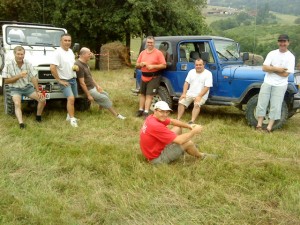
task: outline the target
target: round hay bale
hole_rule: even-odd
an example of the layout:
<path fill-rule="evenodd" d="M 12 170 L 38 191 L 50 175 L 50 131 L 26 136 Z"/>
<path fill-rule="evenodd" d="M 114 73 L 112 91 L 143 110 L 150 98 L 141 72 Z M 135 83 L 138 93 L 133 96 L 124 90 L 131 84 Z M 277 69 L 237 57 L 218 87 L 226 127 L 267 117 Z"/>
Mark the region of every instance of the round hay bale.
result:
<path fill-rule="evenodd" d="M 246 60 L 245 63 L 246 65 L 255 66 L 262 65 L 264 61 L 264 59 L 261 55 L 257 55 L 252 53 L 249 53 L 249 60 Z"/>
<path fill-rule="evenodd" d="M 103 70 L 114 70 L 121 69 L 125 67 L 130 67 L 131 65 L 130 58 L 130 54 L 126 46 L 122 44 L 123 43 L 117 41 L 117 42 L 108 43 L 102 46 L 100 50 L 100 69 Z"/>

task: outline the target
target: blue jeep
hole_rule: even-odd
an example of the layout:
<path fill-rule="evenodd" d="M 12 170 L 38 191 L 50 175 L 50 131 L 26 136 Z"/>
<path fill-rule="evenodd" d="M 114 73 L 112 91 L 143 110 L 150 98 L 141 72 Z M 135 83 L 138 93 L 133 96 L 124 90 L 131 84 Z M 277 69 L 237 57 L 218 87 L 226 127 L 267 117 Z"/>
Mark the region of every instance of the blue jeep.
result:
<path fill-rule="evenodd" d="M 234 40 L 222 37 L 210 36 L 163 36 L 159 37 L 155 37 L 155 46 L 163 52 L 166 58 L 167 63 L 167 67 L 162 73 L 162 80 L 156 96 L 154 97 L 153 104 L 159 100 L 165 100 L 171 108 L 181 95 L 183 87 L 188 71 L 194 68 L 194 60 L 200 57 L 206 62 L 205 68 L 211 71 L 213 75 L 213 86 L 210 90 L 210 94 L 206 104 L 209 105 L 234 106 L 245 111 L 247 121 L 250 126 L 256 126 L 257 120 L 255 113 L 259 90 L 264 78 L 264 73 L 261 66 L 248 66 L 244 65 L 244 61 L 249 59 L 249 53 L 244 53 L 241 58 L 239 45 Z M 294 74 L 290 74 L 288 79 L 289 83 L 282 109 L 282 118 L 274 123 L 273 129 L 278 129 L 284 124 L 289 117 L 293 116 L 300 107 L 300 96 L 298 86 L 295 81 L 300 78 L 300 72 L 298 71 Z M 132 91 L 137 93 L 139 89 L 141 78 L 141 71 L 136 68 L 134 76 L 136 79 L 136 89 Z M 140 50 L 141 52 L 145 47 L 145 39 Z M 268 123 L 266 116 L 264 124 Z"/>

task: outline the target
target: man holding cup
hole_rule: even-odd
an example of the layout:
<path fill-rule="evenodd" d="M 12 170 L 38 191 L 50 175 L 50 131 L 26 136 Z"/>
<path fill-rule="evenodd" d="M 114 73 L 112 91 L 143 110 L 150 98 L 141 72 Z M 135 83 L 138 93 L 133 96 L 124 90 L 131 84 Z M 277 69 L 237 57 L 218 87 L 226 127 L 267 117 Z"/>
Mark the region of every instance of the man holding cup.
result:
<path fill-rule="evenodd" d="M 25 50 L 22 46 L 18 46 L 14 48 L 14 54 L 15 58 L 7 62 L 6 63 L 4 68 L 2 72 L 2 75 L 4 79 L 4 83 L 9 85 L 11 93 L 15 108 L 15 114 L 18 120 L 21 129 L 25 129 L 25 125 L 23 122 L 21 104 L 22 95 L 38 101 L 36 119 L 36 121 L 41 122 L 42 118 L 41 117 L 45 104 L 45 99 L 42 93 L 39 92 L 38 81 L 37 74 L 33 67 L 31 63 L 24 59 L 25 55 Z"/>

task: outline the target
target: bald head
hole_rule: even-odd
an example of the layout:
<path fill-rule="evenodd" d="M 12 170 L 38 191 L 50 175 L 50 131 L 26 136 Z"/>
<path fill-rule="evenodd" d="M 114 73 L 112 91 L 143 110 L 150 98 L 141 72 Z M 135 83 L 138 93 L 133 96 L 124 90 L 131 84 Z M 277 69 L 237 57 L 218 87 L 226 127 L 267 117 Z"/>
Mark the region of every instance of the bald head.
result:
<path fill-rule="evenodd" d="M 92 55 L 92 54 L 89 48 L 84 47 L 80 49 L 79 53 L 79 57 L 80 61 L 85 62 L 85 63 L 89 61 Z"/>

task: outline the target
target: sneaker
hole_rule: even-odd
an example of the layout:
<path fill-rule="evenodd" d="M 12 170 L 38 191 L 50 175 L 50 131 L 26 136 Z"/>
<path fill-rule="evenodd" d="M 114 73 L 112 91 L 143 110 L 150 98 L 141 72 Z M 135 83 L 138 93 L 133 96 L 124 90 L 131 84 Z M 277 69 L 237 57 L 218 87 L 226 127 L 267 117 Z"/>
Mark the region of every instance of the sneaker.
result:
<path fill-rule="evenodd" d="M 125 120 L 127 118 L 125 117 L 120 114 L 118 114 L 117 117 L 118 119 Z"/>
<path fill-rule="evenodd" d="M 149 115 L 149 113 L 147 112 L 143 112 L 143 114 L 142 114 L 145 120 Z"/>
<path fill-rule="evenodd" d="M 143 112 L 145 111 L 141 110 L 138 110 L 136 113 L 136 117 L 140 117 L 143 116 Z"/>
<path fill-rule="evenodd" d="M 71 117 L 70 118 L 69 114 L 67 114 L 66 121 L 70 121 Z M 80 119 L 73 117 L 78 121 L 80 121 Z"/>
<path fill-rule="evenodd" d="M 69 114 L 67 114 L 66 121 L 70 121 L 70 117 Z"/>
<path fill-rule="evenodd" d="M 20 125 L 19 123 L 20 129 L 25 129 L 25 127 L 26 127 L 24 123 L 20 123 Z"/>
<path fill-rule="evenodd" d="M 215 154 L 213 154 L 203 153 L 202 156 L 201 160 L 212 159 L 217 159 L 219 156 Z"/>
<path fill-rule="evenodd" d="M 41 115 L 36 115 L 36 121 L 38 122 L 42 122 L 42 118 Z"/>
<path fill-rule="evenodd" d="M 189 121 L 188 124 L 191 125 L 195 123 L 193 121 Z"/>
<path fill-rule="evenodd" d="M 72 127 L 78 127 L 77 120 L 76 118 L 70 118 L 70 123 Z"/>

